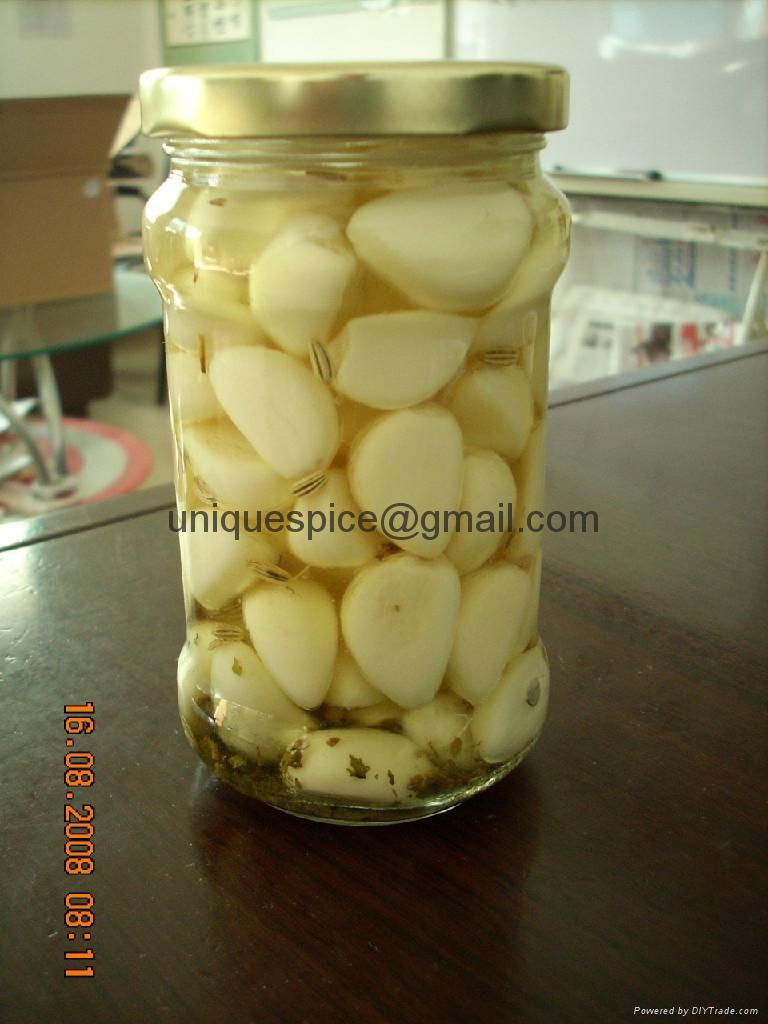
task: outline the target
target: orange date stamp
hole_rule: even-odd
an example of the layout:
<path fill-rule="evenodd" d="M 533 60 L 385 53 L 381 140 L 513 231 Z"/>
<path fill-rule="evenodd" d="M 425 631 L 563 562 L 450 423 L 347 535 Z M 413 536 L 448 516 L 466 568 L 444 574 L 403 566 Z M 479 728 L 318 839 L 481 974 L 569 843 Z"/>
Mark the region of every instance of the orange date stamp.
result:
<path fill-rule="evenodd" d="M 91 701 L 80 705 L 65 705 L 64 710 L 64 730 L 66 734 L 66 745 L 64 781 L 66 786 L 64 810 L 64 868 L 70 884 L 74 885 L 74 875 L 92 875 L 94 869 L 95 831 L 93 803 L 84 802 L 94 781 L 95 758 L 93 752 L 82 748 L 81 744 L 91 745 L 89 738 L 95 729 L 94 706 Z M 69 945 L 65 952 L 65 977 L 94 977 L 92 940 L 94 921 L 94 894 L 90 891 L 72 891 L 66 893 L 64 899 L 65 936 Z M 73 948 L 87 944 L 87 948 Z"/>

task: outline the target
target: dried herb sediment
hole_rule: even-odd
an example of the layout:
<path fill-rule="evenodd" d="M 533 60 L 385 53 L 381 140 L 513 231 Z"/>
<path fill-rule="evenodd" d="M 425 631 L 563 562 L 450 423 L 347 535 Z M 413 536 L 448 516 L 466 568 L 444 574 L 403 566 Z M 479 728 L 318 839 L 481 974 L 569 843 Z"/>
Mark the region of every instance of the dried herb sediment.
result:
<path fill-rule="evenodd" d="M 347 769 L 347 773 L 352 777 L 362 779 L 366 778 L 370 769 L 370 766 L 365 764 L 361 758 L 354 755 L 349 755 L 349 766 Z"/>

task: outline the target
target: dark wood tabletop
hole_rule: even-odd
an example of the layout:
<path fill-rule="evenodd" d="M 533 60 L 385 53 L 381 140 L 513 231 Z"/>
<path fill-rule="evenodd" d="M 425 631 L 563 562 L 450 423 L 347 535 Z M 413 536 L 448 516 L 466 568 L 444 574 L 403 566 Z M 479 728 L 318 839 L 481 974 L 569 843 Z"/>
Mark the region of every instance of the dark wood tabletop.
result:
<path fill-rule="evenodd" d="M 553 700 L 545 735 L 525 763 L 502 783 L 444 816 L 385 828 L 346 828 L 298 820 L 232 793 L 200 767 L 178 726 L 174 662 L 185 634 L 176 538 L 167 528 L 167 490 L 51 517 L 30 530 L 0 529 L 0 662 L 4 708 L 2 790 L 3 926 L 0 930 L 0 1020 L 9 1024 L 199 1024 L 598 1024 L 647 1019 L 639 1010 L 719 1007 L 768 1012 L 763 974 L 766 927 L 765 830 L 768 564 L 768 354 L 765 349 L 654 379 L 636 378 L 559 397 L 551 411 L 548 508 L 598 511 L 599 533 L 548 535 L 541 625 L 553 669 Z M 64 704 L 94 703 L 95 732 L 75 746 L 94 752 L 95 873 L 68 877 L 64 869 Z M 68 938 L 63 895 L 74 890 L 94 893 L 93 978 L 64 978 L 65 952 L 84 947 Z"/>

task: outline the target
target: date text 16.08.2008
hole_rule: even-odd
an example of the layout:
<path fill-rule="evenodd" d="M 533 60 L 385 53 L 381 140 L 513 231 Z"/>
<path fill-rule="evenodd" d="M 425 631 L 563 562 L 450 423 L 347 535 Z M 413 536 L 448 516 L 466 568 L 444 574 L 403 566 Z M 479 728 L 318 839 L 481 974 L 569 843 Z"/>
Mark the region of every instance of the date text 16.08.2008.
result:
<path fill-rule="evenodd" d="M 90 875 L 94 869 L 94 808 L 92 803 L 83 803 L 78 807 L 75 802 L 88 795 L 78 791 L 90 789 L 94 782 L 94 755 L 91 751 L 79 748 L 83 741 L 91 746 L 90 735 L 95 731 L 94 704 L 88 702 L 80 705 L 65 705 L 64 710 L 64 727 L 67 751 L 64 758 L 65 770 L 64 779 L 66 788 L 64 809 L 65 871 L 71 883 L 74 875 Z M 89 890 L 65 893 L 64 932 L 68 945 L 65 955 L 65 977 L 94 977 L 94 952 L 91 943 L 94 920 L 94 895 Z M 88 948 L 73 948 L 88 943 Z"/>

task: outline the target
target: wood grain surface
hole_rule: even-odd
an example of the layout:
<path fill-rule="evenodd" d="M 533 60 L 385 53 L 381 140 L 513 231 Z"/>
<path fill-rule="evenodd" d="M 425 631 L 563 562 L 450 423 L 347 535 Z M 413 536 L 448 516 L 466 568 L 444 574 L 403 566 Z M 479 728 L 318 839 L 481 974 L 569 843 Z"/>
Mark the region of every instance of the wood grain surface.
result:
<path fill-rule="evenodd" d="M 163 510 L 93 521 L 0 553 L 0 668 L 4 708 L 2 793 L 3 926 L 0 930 L 0 1018 L 4 1023 L 363 1024 L 603 1024 L 642 1019 L 634 1008 L 714 1006 L 768 1010 L 762 971 L 766 925 L 765 842 L 765 745 L 768 356 L 762 355 L 561 405 L 551 412 L 549 508 L 598 510 L 599 534 L 547 537 L 542 629 L 553 666 L 553 701 L 544 736 L 523 766 L 491 791 L 438 818 L 386 828 L 343 828 L 300 821 L 242 798 L 210 778 L 186 744 L 177 721 L 173 664 L 184 637 L 177 546 Z M 95 894 L 94 979 L 64 979 L 64 893 L 78 887 L 64 874 L 64 704 L 94 700 L 96 871 L 86 879 Z"/>

